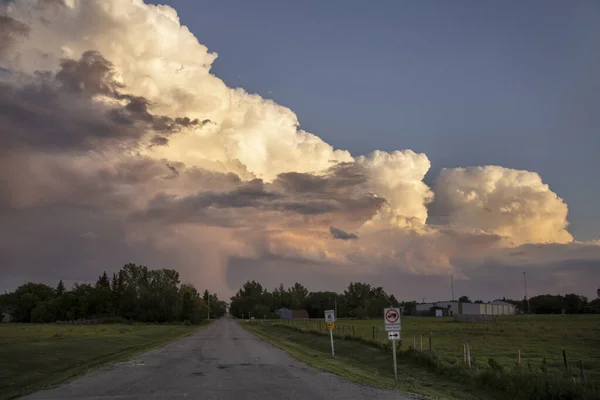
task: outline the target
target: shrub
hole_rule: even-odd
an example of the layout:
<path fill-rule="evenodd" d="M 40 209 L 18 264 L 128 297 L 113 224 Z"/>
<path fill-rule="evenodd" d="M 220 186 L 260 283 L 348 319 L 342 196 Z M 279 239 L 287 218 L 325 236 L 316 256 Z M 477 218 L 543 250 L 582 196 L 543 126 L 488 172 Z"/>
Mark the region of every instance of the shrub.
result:
<path fill-rule="evenodd" d="M 503 368 L 495 359 L 491 358 L 489 358 L 488 361 L 489 366 L 493 369 L 492 370 L 498 371 L 502 371 L 503 369 Z"/>

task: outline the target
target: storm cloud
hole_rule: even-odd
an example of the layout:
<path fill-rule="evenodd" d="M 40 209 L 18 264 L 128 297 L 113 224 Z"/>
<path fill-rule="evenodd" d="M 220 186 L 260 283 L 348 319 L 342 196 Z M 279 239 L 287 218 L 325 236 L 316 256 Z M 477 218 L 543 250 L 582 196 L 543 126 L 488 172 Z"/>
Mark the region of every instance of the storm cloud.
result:
<path fill-rule="evenodd" d="M 574 282 L 584 282 L 571 271 L 587 274 L 600 260 L 599 243 L 577 243 L 568 232 L 568 205 L 534 172 L 491 166 L 444 169 L 431 188 L 423 181 L 431 166 L 427 155 L 410 150 L 378 151 L 356 157 L 301 129 L 296 115 L 288 108 L 239 88 L 231 89 L 210 71 L 217 54 L 210 52 L 180 22 L 175 10 L 167 6 L 155 6 L 132 0 L 14 1 L 0 3 L 0 69 L 0 141 L 0 218 L 0 269 L 7 281 L 22 275 L 48 281 L 60 278 L 87 280 L 130 261 L 179 269 L 184 279 L 230 294 L 242 276 L 276 275 L 287 283 L 302 278 L 306 284 L 339 280 L 397 278 L 436 285 L 451 273 L 462 283 L 474 279 L 505 284 L 502 272 L 516 268 L 553 271 L 547 287 L 567 277 Z"/>

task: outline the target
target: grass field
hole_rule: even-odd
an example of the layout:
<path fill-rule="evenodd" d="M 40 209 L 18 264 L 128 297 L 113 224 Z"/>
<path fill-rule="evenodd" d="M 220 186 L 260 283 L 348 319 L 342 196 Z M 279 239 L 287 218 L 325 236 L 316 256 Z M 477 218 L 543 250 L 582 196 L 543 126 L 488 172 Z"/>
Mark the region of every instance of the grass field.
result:
<path fill-rule="evenodd" d="M 420 336 L 423 336 L 423 351 L 429 351 L 429 331 L 432 338 L 432 347 L 442 361 L 450 364 L 463 363 L 463 345 L 469 343 L 474 364 L 479 367 L 487 367 L 489 357 L 506 367 L 516 366 L 519 349 L 523 368 L 528 368 L 528 363 L 535 369 L 539 369 L 545 357 L 548 369 L 564 371 L 562 349 L 566 352 L 570 373 L 579 374 L 578 361 L 582 359 L 586 378 L 593 381 L 600 381 L 600 315 L 531 315 L 499 317 L 497 323 L 464 323 L 454 322 L 452 318 L 416 317 L 403 317 L 402 324 L 403 350 L 413 345 L 413 339 L 416 343 L 416 348 L 420 350 Z M 359 336 L 363 334 L 365 338 L 372 338 L 374 326 L 379 332 L 379 340 L 387 342 L 387 335 L 383 328 L 383 320 L 339 320 L 336 324 L 336 335 L 344 334 Z M 309 329 L 314 329 L 317 323 L 324 329 L 324 323 L 319 320 L 308 321 Z M 294 321 L 295 324 L 306 326 L 306 322 Z"/>
<path fill-rule="evenodd" d="M 372 346 L 362 345 L 355 341 L 336 340 L 336 359 L 331 357 L 329 337 L 304 333 L 284 327 L 260 323 L 243 323 L 242 326 L 276 346 L 288 352 L 294 357 L 307 364 L 316 368 L 332 372 L 345 378 L 365 384 L 387 388 L 395 388 L 406 392 L 424 395 L 431 399 L 473 400 L 477 399 L 481 400 L 496 399 L 483 391 L 472 386 L 466 386 L 456 382 L 448 377 L 440 377 L 420 366 L 411 359 L 403 358 L 398 358 L 398 373 L 400 378 L 397 386 L 394 385 L 393 365 L 391 352 Z"/>
<path fill-rule="evenodd" d="M 58 383 L 83 373 L 101 365 L 120 360 L 187 335 L 197 330 L 200 326 L 169 325 L 74 325 L 0 324 L 0 400 L 5 400 Z"/>

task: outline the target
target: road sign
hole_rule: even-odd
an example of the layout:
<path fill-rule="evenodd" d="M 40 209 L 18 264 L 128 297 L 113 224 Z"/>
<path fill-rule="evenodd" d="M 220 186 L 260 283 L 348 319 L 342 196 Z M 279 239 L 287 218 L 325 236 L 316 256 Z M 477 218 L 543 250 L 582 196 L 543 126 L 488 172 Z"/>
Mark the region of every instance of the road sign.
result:
<path fill-rule="evenodd" d="M 331 347 L 332 357 L 335 357 L 335 352 L 333 336 L 334 323 L 336 319 L 335 316 L 335 310 L 325 310 L 324 313 L 325 320 L 327 324 L 327 329 L 328 329 L 330 333 L 330 337 Z"/>
<path fill-rule="evenodd" d="M 401 337 L 401 335 L 399 331 L 389 331 L 388 334 L 388 339 L 391 340 L 399 340 Z"/>
<path fill-rule="evenodd" d="M 333 310 L 325 310 L 324 315 L 325 313 L 325 321 L 328 322 L 335 322 L 336 320 L 335 315 L 335 311 Z"/>
<path fill-rule="evenodd" d="M 398 308 L 385 308 L 384 311 L 385 324 L 387 325 L 391 325 L 400 324 L 400 309 Z"/>
<path fill-rule="evenodd" d="M 389 331 L 388 334 L 388 339 L 391 340 L 396 340 L 400 339 L 400 332 L 398 331 Z"/>
<path fill-rule="evenodd" d="M 401 322 L 400 318 L 401 314 L 400 308 L 392 308 L 384 308 L 384 316 L 385 328 L 388 333 L 388 339 L 392 340 L 393 365 L 394 369 L 394 378 L 396 384 L 397 382 L 397 372 L 396 349 L 396 340 L 400 340 Z"/>

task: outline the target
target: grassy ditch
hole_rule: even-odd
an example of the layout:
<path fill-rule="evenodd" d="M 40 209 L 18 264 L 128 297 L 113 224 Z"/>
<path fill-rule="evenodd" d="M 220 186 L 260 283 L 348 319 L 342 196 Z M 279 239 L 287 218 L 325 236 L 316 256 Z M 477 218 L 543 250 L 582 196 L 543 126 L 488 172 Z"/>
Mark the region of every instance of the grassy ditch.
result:
<path fill-rule="evenodd" d="M 450 379 L 439 377 L 433 372 L 421 367 L 411 359 L 403 358 L 398 358 L 398 371 L 399 379 L 398 384 L 394 385 L 393 367 L 391 350 L 385 349 L 381 346 L 361 342 L 357 340 L 343 340 L 339 338 L 335 338 L 336 358 L 332 358 L 329 337 L 321 334 L 303 332 L 293 328 L 275 325 L 255 323 L 244 323 L 242 326 L 303 362 L 313 367 L 334 373 L 339 376 L 359 383 L 391 389 L 397 389 L 405 392 L 422 395 L 432 399 L 462 399 L 466 400 L 483 399 L 495 399 L 474 387 L 467 387 Z"/>
<path fill-rule="evenodd" d="M 465 345 L 469 344 L 473 365 L 480 369 L 490 367 L 488 362 L 491 358 L 504 369 L 510 369 L 516 366 L 520 354 L 522 368 L 540 369 L 543 365 L 548 371 L 561 374 L 566 373 L 580 379 L 580 361 L 583 365 L 585 377 L 591 381 L 600 382 L 600 315 L 519 315 L 515 316 L 499 316 L 496 323 L 464 323 L 456 322 L 450 317 L 439 318 L 406 316 L 402 318 L 404 350 L 415 344 L 415 348 L 420 349 L 422 340 L 423 351 L 429 351 L 429 337 L 431 333 L 432 348 L 441 362 L 452 364 L 463 364 L 463 350 Z M 343 320 L 337 320 L 335 335 L 340 336 L 352 336 L 387 343 L 387 338 L 382 319 L 360 320 Z M 303 321 L 287 321 L 305 330 L 326 330 L 323 319 Z M 564 366 L 563 349 L 567 359 L 567 372 Z"/>
<path fill-rule="evenodd" d="M 0 400 L 6 400 L 61 383 L 68 379 L 85 373 L 93 369 L 109 363 L 126 359 L 145 351 L 191 334 L 202 326 L 172 325 L 122 325 L 118 324 L 102 325 L 6 324 L 1 324 L 0 329 Z"/>
<path fill-rule="evenodd" d="M 461 363 L 450 364 L 441 360 L 435 351 L 422 352 L 411 349 L 398 351 L 399 384 L 396 388 L 408 392 L 421 394 L 434 399 L 532 399 L 582 400 L 600 399 L 600 388 L 596 382 L 587 381 L 574 383 L 570 376 L 550 371 L 542 365 L 538 367 L 526 366 L 508 368 L 499 364 L 491 357 L 484 366 L 479 360 L 479 366 L 470 369 Z M 308 364 L 361 383 L 389 388 L 393 387 L 393 378 L 391 350 L 388 343 L 352 336 L 336 339 L 336 359 L 331 359 L 328 335 L 324 332 L 304 331 L 302 326 L 298 325 L 285 326 L 267 323 L 244 324 L 251 331 Z"/>

